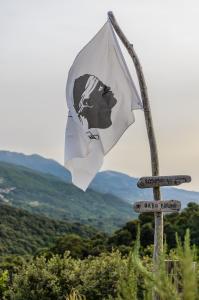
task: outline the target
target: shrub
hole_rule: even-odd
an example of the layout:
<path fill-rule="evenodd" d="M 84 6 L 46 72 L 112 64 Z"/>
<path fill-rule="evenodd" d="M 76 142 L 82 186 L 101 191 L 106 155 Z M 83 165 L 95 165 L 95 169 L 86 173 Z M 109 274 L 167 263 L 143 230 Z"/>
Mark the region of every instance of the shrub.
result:
<path fill-rule="evenodd" d="M 85 295 L 87 300 L 96 300 L 109 299 L 110 296 L 116 296 L 117 292 L 117 286 L 120 275 L 125 269 L 126 260 L 122 259 L 121 255 L 118 251 L 110 254 L 103 254 L 98 257 L 90 257 L 84 260 L 75 259 L 70 257 L 67 251 L 63 257 L 56 255 L 48 260 L 43 256 L 38 257 L 30 263 L 24 265 L 19 272 L 19 273 L 14 276 L 13 283 L 6 294 L 4 299 L 15 300 L 61 300 L 66 300 L 65 295 L 69 295 L 72 288 L 73 289 L 78 290 L 83 295 Z"/>

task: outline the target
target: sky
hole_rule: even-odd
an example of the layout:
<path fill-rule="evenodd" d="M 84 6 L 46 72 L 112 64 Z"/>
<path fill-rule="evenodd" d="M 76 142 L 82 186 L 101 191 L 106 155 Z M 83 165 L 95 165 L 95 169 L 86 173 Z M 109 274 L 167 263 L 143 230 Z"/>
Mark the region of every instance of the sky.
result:
<path fill-rule="evenodd" d="M 147 85 L 159 155 L 160 165 L 160 175 L 171 175 L 184 174 L 191 175 L 193 181 L 180 187 L 199 191 L 199 40 L 198 30 L 199 26 L 199 2 L 194 0 L 161 0 L 102 0 L 98 1 L 90 0 L 0 0 L 0 129 L 0 150 L 7 150 L 31 154 L 36 153 L 48 158 L 52 158 L 63 164 L 64 158 L 64 138 L 67 115 L 67 109 L 65 97 L 65 89 L 68 71 L 79 51 L 91 39 L 107 20 L 107 12 L 112 10 L 126 36 L 134 46 L 142 65 Z M 135 111 L 136 121 L 125 133 L 117 144 L 105 158 L 102 170 L 114 170 L 138 177 L 151 175 L 150 154 L 143 111 Z M 126 60 L 136 86 L 139 89 L 133 64 L 126 51 L 122 48 Z"/>

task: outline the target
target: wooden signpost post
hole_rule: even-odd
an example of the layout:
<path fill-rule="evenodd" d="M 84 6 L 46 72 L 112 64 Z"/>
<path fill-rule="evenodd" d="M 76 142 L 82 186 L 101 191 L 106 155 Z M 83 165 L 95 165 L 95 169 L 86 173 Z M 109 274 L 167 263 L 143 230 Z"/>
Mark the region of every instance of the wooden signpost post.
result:
<path fill-rule="evenodd" d="M 109 12 L 108 15 L 109 19 L 117 34 L 127 50 L 133 61 L 137 75 L 141 94 L 142 100 L 147 131 L 150 149 L 151 160 L 152 176 L 159 176 L 159 165 L 158 154 L 155 136 L 154 132 L 150 106 L 146 83 L 140 62 L 132 44 L 128 40 L 122 31 L 115 18 L 112 12 Z M 154 245 L 154 251 L 153 256 L 155 265 L 158 261 L 158 259 L 163 249 L 163 212 L 155 212 L 154 215 L 155 222 Z M 154 200 L 161 200 L 160 187 L 153 187 Z"/>
<path fill-rule="evenodd" d="M 153 255 L 154 263 L 154 271 L 157 270 L 159 258 L 163 249 L 163 212 L 166 210 L 160 206 L 165 201 L 161 201 L 160 186 L 167 186 L 176 185 L 180 184 L 184 182 L 190 182 L 191 180 L 190 176 L 179 175 L 177 176 L 159 176 L 159 165 L 158 154 L 151 113 L 147 88 L 144 76 L 140 62 L 132 44 L 128 40 L 122 31 L 115 18 L 112 12 L 109 12 L 108 15 L 110 21 L 117 34 L 127 50 L 133 61 L 137 75 L 141 94 L 147 131 L 150 149 L 152 174 L 152 177 L 144 177 L 139 180 L 138 185 L 141 188 L 153 188 L 154 201 L 149 202 L 151 206 L 150 211 L 154 212 L 155 227 L 154 238 L 154 251 Z M 177 207 L 175 211 L 180 207 L 179 201 L 170 202 L 173 200 L 166 202 L 168 204 L 175 203 Z M 140 204 L 140 213 L 146 203 L 144 200 L 144 204 Z M 158 210 L 155 210 L 155 203 L 157 203 Z M 155 294 L 153 299 L 159 299 Z M 154 207 L 152 208 L 153 203 Z"/>

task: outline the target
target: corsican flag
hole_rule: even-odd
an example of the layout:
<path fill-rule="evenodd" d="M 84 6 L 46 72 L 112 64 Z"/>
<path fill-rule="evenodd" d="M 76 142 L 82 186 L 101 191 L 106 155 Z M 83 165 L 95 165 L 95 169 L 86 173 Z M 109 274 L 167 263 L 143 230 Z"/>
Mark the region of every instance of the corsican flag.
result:
<path fill-rule="evenodd" d="M 69 72 L 66 89 L 66 95 L 69 112 L 66 130 L 65 147 L 65 167 L 72 173 L 72 182 L 81 189 L 86 190 L 88 186 L 102 165 L 104 156 L 117 142 L 127 128 L 135 121 L 134 117 L 133 110 L 142 108 L 142 104 L 133 82 L 122 54 L 110 21 L 107 22 L 88 44 L 83 48 L 77 56 Z"/>

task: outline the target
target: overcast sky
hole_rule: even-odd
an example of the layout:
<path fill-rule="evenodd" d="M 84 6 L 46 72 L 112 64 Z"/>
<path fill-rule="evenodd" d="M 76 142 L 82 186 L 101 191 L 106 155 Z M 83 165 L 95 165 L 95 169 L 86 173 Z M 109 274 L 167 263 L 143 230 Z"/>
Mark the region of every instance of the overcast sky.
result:
<path fill-rule="evenodd" d="M 199 39 L 198 31 L 199 25 L 199 2 L 192 0 L 169 0 L 165 1 L 157 0 L 124 0 L 102 0 L 98 1 L 88 0 L 0 0 L 0 137 L 0 149 L 21 152 L 28 154 L 36 153 L 48 158 L 52 158 L 63 164 L 64 152 L 64 136 L 67 111 L 65 97 L 65 88 L 68 71 L 77 53 L 87 43 L 106 21 L 108 11 L 112 9 L 122 29 L 133 44 L 142 64 L 148 88 L 159 153 L 161 175 L 187 174 L 192 176 L 192 183 L 181 186 L 186 189 L 199 190 Z M 143 112 L 136 110 L 136 121 L 126 132 L 111 152 L 107 155 L 102 170 L 110 169 L 119 171 L 134 176 L 142 176 L 151 175 L 149 151 Z M 136 78 L 132 62 L 124 51 L 124 53 L 130 70 L 136 82 Z"/>

